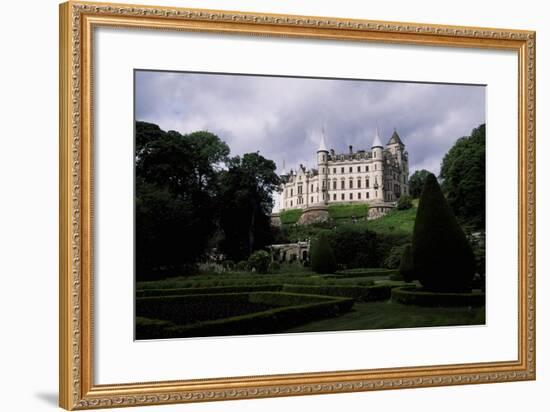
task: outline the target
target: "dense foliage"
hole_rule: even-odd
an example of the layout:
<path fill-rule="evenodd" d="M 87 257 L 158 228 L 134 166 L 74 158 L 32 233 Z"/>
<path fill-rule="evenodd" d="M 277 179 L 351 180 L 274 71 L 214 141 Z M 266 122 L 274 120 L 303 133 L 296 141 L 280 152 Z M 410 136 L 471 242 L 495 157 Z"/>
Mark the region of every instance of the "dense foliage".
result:
<path fill-rule="evenodd" d="M 396 206 L 397 210 L 405 210 L 413 208 L 412 199 L 409 195 L 402 195 L 399 199 Z"/>
<path fill-rule="evenodd" d="M 258 273 L 267 273 L 269 265 L 271 261 L 271 257 L 269 253 L 263 250 L 258 250 L 251 254 L 248 260 L 249 267 L 254 270 Z"/>
<path fill-rule="evenodd" d="M 415 171 L 410 177 L 409 180 L 409 191 L 410 195 L 414 198 L 418 198 L 422 191 L 426 178 L 431 172 L 425 169 Z"/>
<path fill-rule="evenodd" d="M 399 268 L 399 272 L 404 281 L 408 282 L 412 282 L 415 278 L 413 259 L 412 253 L 412 249 L 411 245 L 407 244 L 403 249 L 400 263 Z"/>
<path fill-rule="evenodd" d="M 420 199 L 413 233 L 412 254 L 415 272 L 423 286 L 429 291 L 444 292 L 461 292 L 471 290 L 471 284 L 475 270 L 474 256 L 470 244 L 458 223 L 440 188 L 435 176 L 432 174 L 427 177 Z"/>
<path fill-rule="evenodd" d="M 246 260 L 254 250 L 258 250 L 272 241 L 269 220 L 272 204 L 272 194 L 279 184 L 274 162 L 264 158 L 258 153 L 248 153 L 240 157 L 229 157 L 229 147 L 215 135 L 205 131 L 201 131 L 183 135 L 174 131 L 165 132 L 156 125 L 137 121 L 136 126 L 135 167 L 136 178 L 135 201 L 136 237 L 136 276 L 138 280 L 155 279 L 170 276 L 194 273 L 197 263 L 205 258 L 208 251 L 217 249 L 225 253 L 226 257 L 234 261 Z"/>
<path fill-rule="evenodd" d="M 320 273 L 333 273 L 336 269 L 336 261 L 333 250 L 329 241 L 325 234 L 321 233 L 317 239 L 312 242 L 310 255 L 311 257 L 311 267 L 315 272 Z"/>
<path fill-rule="evenodd" d="M 485 227 L 485 156 L 486 152 L 485 143 L 485 123 L 473 130 L 470 136 L 460 138 L 444 157 L 441 166 L 440 177 L 442 181 L 442 188 L 455 215 L 462 221 L 480 228 Z"/>

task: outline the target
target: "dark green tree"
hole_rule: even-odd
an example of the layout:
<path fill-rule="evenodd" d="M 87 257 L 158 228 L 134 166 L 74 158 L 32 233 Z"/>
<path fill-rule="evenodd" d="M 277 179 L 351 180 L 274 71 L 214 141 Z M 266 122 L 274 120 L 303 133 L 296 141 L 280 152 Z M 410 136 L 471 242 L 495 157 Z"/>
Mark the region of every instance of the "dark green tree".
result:
<path fill-rule="evenodd" d="M 403 250 L 399 267 L 399 272 L 405 281 L 406 282 L 411 282 L 415 280 L 413 260 L 412 249 L 411 245 L 406 245 Z"/>
<path fill-rule="evenodd" d="M 219 245 L 229 258 L 235 261 L 246 260 L 256 250 L 261 249 L 271 242 L 273 235 L 271 227 L 270 216 L 273 205 L 273 192 L 279 189 L 280 179 L 275 172 L 276 166 L 274 162 L 265 158 L 258 153 L 248 153 L 241 156 L 237 156 L 228 160 L 227 169 L 221 172 L 220 183 L 221 192 L 220 201 L 221 216 L 219 224 L 224 235 Z"/>
<path fill-rule="evenodd" d="M 486 152 L 485 143 L 485 123 L 472 130 L 471 136 L 459 138 L 444 158 L 441 165 L 440 177 L 442 181 L 442 188 L 455 215 L 463 222 L 481 228 L 485 226 L 485 156 Z"/>
<path fill-rule="evenodd" d="M 461 292 L 471 290 L 471 284 L 475 271 L 475 264 L 474 255 L 467 239 L 445 198 L 434 175 L 430 174 L 427 178 L 420 199 L 413 232 L 412 255 L 416 275 L 422 284 L 427 290 L 439 292 Z"/>
<path fill-rule="evenodd" d="M 135 204 L 136 234 L 136 277 L 141 280 L 188 273 L 195 263 L 204 256 L 216 227 L 219 165 L 223 163 L 229 154 L 229 147 L 216 136 L 207 132 L 198 132 L 187 135 L 172 131 L 164 132 L 156 125 L 143 122 L 136 122 L 135 171 L 136 171 Z"/>
<path fill-rule="evenodd" d="M 409 179 L 409 194 L 414 198 L 418 198 L 420 195 L 424 186 L 425 181 L 427 176 L 431 173 L 427 170 L 423 169 L 422 170 L 418 170 L 413 173 Z"/>
<path fill-rule="evenodd" d="M 317 239 L 312 242 L 310 256 L 312 269 L 317 273 L 333 273 L 336 269 L 336 260 L 331 246 L 325 233 L 320 233 Z"/>

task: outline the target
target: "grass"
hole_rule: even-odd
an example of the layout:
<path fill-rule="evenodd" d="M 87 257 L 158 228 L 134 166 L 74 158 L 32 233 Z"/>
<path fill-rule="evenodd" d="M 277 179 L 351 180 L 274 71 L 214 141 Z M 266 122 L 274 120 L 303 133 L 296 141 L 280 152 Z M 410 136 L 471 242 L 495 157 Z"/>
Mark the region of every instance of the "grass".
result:
<path fill-rule="evenodd" d="M 281 222 L 283 225 L 288 224 L 294 224 L 298 221 L 302 214 L 302 210 L 300 209 L 291 209 L 283 211 L 280 214 L 280 218 Z"/>
<path fill-rule="evenodd" d="M 424 327 L 468 325 L 485 325 L 485 307 L 476 308 L 460 307 L 450 307 L 432 308 L 415 306 L 386 302 L 376 302 L 362 303 L 356 302 L 351 311 L 337 318 L 332 318 L 316 321 L 286 330 L 283 332 L 308 332 L 331 331 L 386 329 Z"/>
<path fill-rule="evenodd" d="M 374 232 L 383 233 L 401 233 L 412 234 L 416 217 L 417 208 L 415 207 L 405 210 L 394 210 L 379 219 L 372 220 L 367 222 L 366 227 Z"/>
<path fill-rule="evenodd" d="M 331 218 L 336 220 L 339 219 L 362 218 L 367 217 L 369 208 L 368 204 L 351 204 L 349 205 L 332 205 L 328 206 L 328 211 Z"/>

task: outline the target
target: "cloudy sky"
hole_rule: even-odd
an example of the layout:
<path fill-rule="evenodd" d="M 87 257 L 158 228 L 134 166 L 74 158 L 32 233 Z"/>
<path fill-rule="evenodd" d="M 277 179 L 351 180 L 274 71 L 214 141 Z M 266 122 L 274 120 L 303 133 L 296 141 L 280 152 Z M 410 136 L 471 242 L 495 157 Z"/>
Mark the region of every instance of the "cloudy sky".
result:
<path fill-rule="evenodd" d="M 485 86 L 409 83 L 381 81 L 319 79 L 137 71 L 135 79 L 136 105 L 136 119 L 158 124 L 163 130 L 176 130 L 182 133 L 204 130 L 212 131 L 228 144 L 233 155 L 258 151 L 264 156 L 275 161 L 280 173 L 285 162 L 287 171 L 301 163 L 314 168 L 322 128 L 325 128 L 328 146 L 339 152 L 346 152 L 351 144 L 355 149 L 370 149 L 377 123 L 384 144 L 396 128 L 408 150 L 411 171 L 424 168 L 438 174 L 442 158 L 458 137 L 469 135 L 472 129 L 485 122 Z"/>

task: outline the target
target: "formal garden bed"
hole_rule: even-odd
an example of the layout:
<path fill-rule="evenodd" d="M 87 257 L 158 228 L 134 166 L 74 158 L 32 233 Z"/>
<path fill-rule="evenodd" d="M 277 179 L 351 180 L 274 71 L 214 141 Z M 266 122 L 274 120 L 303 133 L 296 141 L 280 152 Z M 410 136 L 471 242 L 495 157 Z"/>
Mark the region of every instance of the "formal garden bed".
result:
<path fill-rule="evenodd" d="M 427 291 L 417 286 L 412 285 L 394 288 L 391 292 L 391 297 L 392 301 L 406 305 L 412 305 L 428 307 L 480 307 L 485 305 L 485 293 L 478 291 L 474 291 L 462 293 L 455 292 L 451 293 Z"/>
<path fill-rule="evenodd" d="M 355 300 L 350 298 L 280 292 L 252 292 L 248 293 L 235 293 L 192 295 L 143 297 L 136 300 L 136 339 L 147 339 L 241 335 L 268 333 L 274 333 L 319 319 L 338 316 L 351 310 Z"/>

